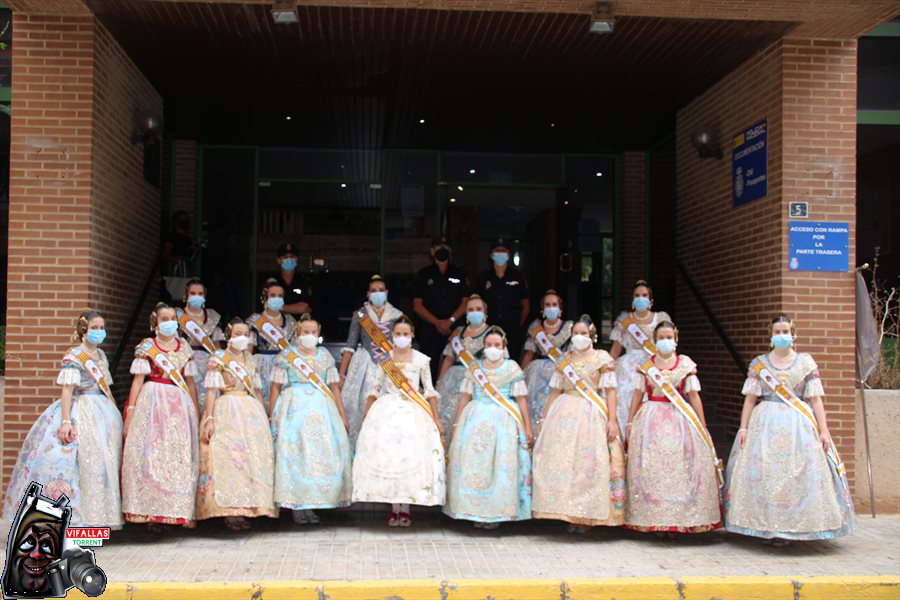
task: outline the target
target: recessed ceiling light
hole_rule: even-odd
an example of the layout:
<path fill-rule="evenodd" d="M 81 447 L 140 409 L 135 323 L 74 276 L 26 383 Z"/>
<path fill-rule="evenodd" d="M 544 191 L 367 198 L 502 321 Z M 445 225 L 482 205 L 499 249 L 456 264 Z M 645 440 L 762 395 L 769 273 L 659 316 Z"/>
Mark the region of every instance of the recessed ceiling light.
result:
<path fill-rule="evenodd" d="M 569 205 L 569 201 L 567 200 L 565 200 L 564 203 L 564 205 L 568 206 Z"/>
<path fill-rule="evenodd" d="M 457 199 L 455 198 L 451 198 L 449 199 L 450 203 L 456 203 Z"/>
<path fill-rule="evenodd" d="M 347 186 L 347 184 L 345 183 L 341 183 L 340 186 L 342 188 L 346 188 Z"/>
<path fill-rule="evenodd" d="M 596 175 L 598 177 L 602 177 L 603 175 L 603 173 L 601 172 L 597 172 Z"/>
<path fill-rule="evenodd" d="M 459 191 L 463 191 L 464 189 L 462 185 L 458 185 L 457 188 Z"/>
<path fill-rule="evenodd" d="M 550 123 L 550 127 L 553 128 L 555 128 L 556 124 L 554 123 Z"/>
<path fill-rule="evenodd" d="M 476 170 L 474 169 L 470 169 L 469 172 L 471 174 L 475 174 L 476 172 Z"/>
<path fill-rule="evenodd" d="M 613 32 L 615 24 L 614 8 L 612 0 L 601 0 L 596 3 L 595 8 L 592 14 L 589 32 L 603 34 Z"/>
<path fill-rule="evenodd" d="M 284 118 L 288 121 L 291 121 L 292 119 L 293 118 L 289 115 L 288 115 Z"/>
<path fill-rule="evenodd" d="M 420 124 L 424 124 L 425 123 L 425 119 L 420 119 L 419 122 Z"/>

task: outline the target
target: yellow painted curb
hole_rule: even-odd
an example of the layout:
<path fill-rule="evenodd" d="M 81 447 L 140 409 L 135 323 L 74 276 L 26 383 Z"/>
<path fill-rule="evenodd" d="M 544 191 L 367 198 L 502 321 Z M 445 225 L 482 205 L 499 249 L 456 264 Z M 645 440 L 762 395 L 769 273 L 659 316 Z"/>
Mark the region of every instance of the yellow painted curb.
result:
<path fill-rule="evenodd" d="M 723 577 L 568 579 L 469 579 L 447 580 L 308 581 L 216 582 L 154 582 L 110 583 L 102 597 L 106 600 L 195 600 L 211 598 L 218 600 L 486 600 L 614 600 L 897 600 L 900 596 L 900 576 L 823 576 L 819 577 Z M 71 590 L 69 598 L 86 598 L 81 593 Z"/>

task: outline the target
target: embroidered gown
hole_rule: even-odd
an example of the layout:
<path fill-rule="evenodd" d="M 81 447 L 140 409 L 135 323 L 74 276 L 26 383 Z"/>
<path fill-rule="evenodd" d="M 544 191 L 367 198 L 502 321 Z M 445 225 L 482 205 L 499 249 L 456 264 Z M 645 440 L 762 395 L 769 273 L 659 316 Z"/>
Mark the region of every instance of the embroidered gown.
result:
<path fill-rule="evenodd" d="M 450 444 L 447 474 L 447 503 L 444 508 L 445 514 L 454 518 L 482 522 L 499 522 L 531 519 L 532 490 L 531 485 L 531 457 L 524 434 L 515 418 L 487 394 L 468 372 L 461 386 L 461 392 L 472 394 L 472 399 L 463 410 Z M 485 368 L 483 360 L 478 361 L 479 366 L 502 395 L 518 408 L 516 397 L 529 395 L 524 375 L 517 362 L 507 359 L 494 370 Z"/>
<path fill-rule="evenodd" d="M 278 517 L 278 510 L 273 503 L 274 456 L 267 415 L 259 402 L 237 378 L 215 361 L 209 360 L 205 387 L 218 392 L 213 415 L 214 431 L 209 443 L 200 442 L 199 479 L 197 493 L 197 519 L 205 519 L 215 517 Z M 250 376 L 251 384 L 258 392 L 260 383 L 256 357 L 245 351 L 238 360 Z M 218 350 L 216 356 L 224 358 L 229 354 L 226 350 Z"/>
<path fill-rule="evenodd" d="M 205 409 L 207 387 L 205 382 L 210 355 L 201 345 L 195 345 L 192 337 L 182 328 L 182 336 L 191 342 L 194 360 L 197 371 L 197 375 L 195 379 L 195 384 L 197 391 L 200 414 L 202 415 Z M 218 350 L 219 343 L 225 340 L 223 332 L 220 326 L 221 315 L 212 309 L 204 308 L 203 321 L 199 323 L 204 331 L 210 338 Z M 185 313 L 190 317 L 194 316 L 185 310 Z"/>
<path fill-rule="evenodd" d="M 254 352 L 258 357 L 258 366 L 261 383 L 261 399 L 265 409 L 268 413 L 269 403 L 269 396 L 271 388 L 271 374 L 281 351 L 277 346 L 270 344 L 266 336 L 258 332 L 251 323 L 251 339 L 250 344 L 254 346 Z M 289 313 L 281 313 L 282 319 L 281 323 L 274 323 L 280 330 L 290 344 L 294 344 L 295 340 L 297 320 Z M 262 311 L 261 315 L 266 316 Z"/>
<path fill-rule="evenodd" d="M 467 372 L 466 368 L 458 358 L 449 341 L 442 353 L 441 359 L 448 357 L 456 359 L 454 364 L 446 370 L 442 377 L 438 380 L 436 388 L 440 395 L 439 414 L 445 432 L 449 433 L 456 417 L 459 401 L 462 394 L 461 385 Z M 459 335 L 464 347 L 477 359 L 482 358 L 484 345 L 484 336 L 488 329 L 487 325 L 480 334 L 472 336 L 463 335 L 468 326 L 461 326 L 454 331 L 450 338 Z"/>
<path fill-rule="evenodd" d="M 284 357 L 280 357 L 272 373 L 272 381 L 283 385 L 273 411 L 271 431 L 275 441 L 275 502 L 282 507 L 293 509 L 310 509 L 344 507 L 350 504 L 352 487 L 351 470 L 351 449 L 348 435 L 335 402 L 304 376 L 291 367 Z M 315 356 L 301 356 L 327 386 L 338 382 L 339 377 L 332 354 L 323 347 L 318 347 Z"/>
<path fill-rule="evenodd" d="M 633 388 L 644 385 L 648 396 L 634 417 L 628 445 L 626 527 L 642 531 L 657 531 L 697 533 L 721 528 L 721 512 L 716 468 L 709 449 L 690 423 L 664 395 L 660 389 L 651 386 L 648 379 L 641 373 L 636 373 Z M 696 364 L 687 355 L 678 355 L 674 367 L 661 372 L 687 401 L 689 392 L 701 390 L 696 373 Z"/>
<path fill-rule="evenodd" d="M 362 327 L 354 311 L 345 347 L 341 349 L 342 354 L 346 352 L 353 353 L 347 370 L 342 390 L 345 412 L 351 425 L 350 432 L 351 447 L 355 448 L 362 423 L 369 390 L 367 383 L 374 373 L 381 370 L 373 360 L 374 354 L 381 351 L 375 348 L 370 337 Z M 390 341 L 394 323 L 403 313 L 388 302 L 383 305 L 383 310 L 380 320 L 370 302 L 366 302 L 363 307 L 370 318 Z"/>
<path fill-rule="evenodd" d="M 131 367 L 131 374 L 142 374 L 146 377 L 132 410 L 131 421 L 124 445 L 122 472 L 122 507 L 127 522 L 148 522 L 195 527 L 196 501 L 199 461 L 198 417 L 191 396 L 171 381 L 162 370 L 138 349 Z M 166 355 L 183 376 L 196 376 L 192 350 L 187 340 L 179 339 L 176 348 Z M 157 338 L 152 338 L 152 343 L 161 351 Z"/>
<path fill-rule="evenodd" d="M 634 319 L 634 313 L 624 313 L 616 319 L 609 340 L 620 343 L 625 352 L 616 361 L 617 391 L 617 414 L 619 430 L 624 434 L 630 413 L 633 393 L 636 380 L 634 376 L 641 361 L 647 356 L 647 352 L 638 344 L 622 324 L 621 320 L 626 314 L 630 314 Z M 651 311 L 652 318 L 647 324 L 641 324 L 636 322 L 641 330 L 652 340 L 655 328 L 660 322 L 672 320 L 667 313 L 662 311 L 656 312 Z"/>
<path fill-rule="evenodd" d="M 25 439 L 11 475 L 10 484 L 4 500 L 2 517 L 8 522 L 12 522 L 28 485 L 33 481 L 43 484 L 43 494 L 54 499 L 64 494 L 69 498 L 72 511 L 70 522 L 71 526 L 107 526 L 118 530 L 123 524 L 119 484 L 119 473 L 121 461 L 122 418 L 117 407 L 102 391 L 92 376 L 73 355 L 82 348 L 74 346 L 63 358 L 56 385 L 74 385 L 70 416 L 76 431 L 76 441 L 63 445 L 55 435 L 62 424 L 62 408 L 60 398 L 50 404 L 32 426 Z M 98 349 L 99 358 L 96 362 L 108 384 L 112 385 L 106 355 Z"/>
<path fill-rule="evenodd" d="M 430 415 L 395 386 L 379 366 L 369 378 L 368 393 L 377 397 L 363 423 L 359 436 L 352 470 L 353 486 L 353 501 L 418 504 L 426 506 L 443 505 L 445 498 L 445 463 L 443 446 L 438 429 Z M 413 388 L 419 389 L 425 399 L 439 397 L 432 384 L 429 357 L 413 350 L 411 362 L 397 363 Z"/>
<path fill-rule="evenodd" d="M 725 499 L 726 530 L 755 537 L 798 540 L 829 539 L 845 535 L 857 527 L 852 498 L 845 492 L 835 467 L 827 458 L 818 435 L 808 421 L 794 409 L 770 392 L 755 372 L 750 371 L 741 393 L 757 396 L 758 402 L 751 412 L 743 449 L 735 439 L 728 466 Z M 825 396 L 816 363 L 809 354 L 799 353 L 791 366 L 785 369 L 775 368 L 767 354 L 758 357 L 775 376 L 805 402 L 816 396 Z"/>
<path fill-rule="evenodd" d="M 525 378 L 528 389 L 528 403 L 531 414 L 531 422 L 536 432 L 542 419 L 545 405 L 551 391 L 550 381 L 556 369 L 555 363 L 540 348 L 533 336 L 529 336 L 524 345 L 524 351 L 534 351 L 534 359 L 524 369 Z M 568 350 L 571 338 L 573 325 L 572 321 L 560 321 L 559 327 L 555 333 L 546 335 L 554 346 L 564 353 Z"/>
<path fill-rule="evenodd" d="M 552 403 L 535 444 L 534 453 L 534 492 L 533 509 L 535 518 L 556 519 L 579 525 L 621 526 L 624 522 L 625 502 L 625 463 L 621 440 L 616 440 L 610 445 L 607 440 L 608 420 L 593 402 L 583 397 L 569 380 L 557 369 L 551 380 L 551 388 L 564 391 Z M 617 382 L 612 358 L 606 351 L 595 349 L 580 359 L 570 351 L 568 358 L 579 377 L 605 398 L 607 388 L 616 388 Z"/>

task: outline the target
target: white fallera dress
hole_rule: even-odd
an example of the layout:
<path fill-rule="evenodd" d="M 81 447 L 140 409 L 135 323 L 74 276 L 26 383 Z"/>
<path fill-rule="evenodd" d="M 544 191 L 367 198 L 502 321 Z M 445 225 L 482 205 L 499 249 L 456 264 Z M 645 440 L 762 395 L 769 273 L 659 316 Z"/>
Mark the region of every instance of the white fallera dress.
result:
<path fill-rule="evenodd" d="M 357 443 L 356 456 L 352 469 L 353 481 L 353 502 L 365 502 L 405 503 L 428 506 L 443 505 L 445 498 L 445 462 L 443 444 L 433 418 L 395 386 L 380 367 L 375 368 L 369 382 L 367 395 L 376 395 L 377 399 L 364 419 Z M 397 363 L 412 386 L 420 391 L 425 399 L 439 397 L 432 384 L 429 357 L 417 351 L 413 351 L 411 362 Z"/>

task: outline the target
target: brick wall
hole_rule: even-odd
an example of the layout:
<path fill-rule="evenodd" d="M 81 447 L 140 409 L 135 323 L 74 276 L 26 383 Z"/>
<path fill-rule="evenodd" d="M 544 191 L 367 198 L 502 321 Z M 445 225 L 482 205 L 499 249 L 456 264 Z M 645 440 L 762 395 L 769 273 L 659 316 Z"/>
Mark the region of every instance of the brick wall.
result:
<path fill-rule="evenodd" d="M 95 70 L 93 91 L 94 113 L 92 137 L 93 174 L 92 193 L 91 303 L 106 315 L 109 340 L 105 348 L 111 360 L 159 251 L 159 234 L 162 191 L 143 179 L 143 146 L 131 143 L 135 115 L 141 110 L 152 109 L 162 114 L 162 99 L 103 26 L 98 21 L 95 25 L 94 56 Z M 153 285 L 145 301 L 114 378 L 117 401 L 124 402 L 130 385 L 128 370 L 136 343 L 150 333 L 147 316 L 157 300 L 158 286 Z"/>
<path fill-rule="evenodd" d="M 73 317 L 90 302 L 92 73 L 93 57 L 93 20 L 89 17 L 39 17 L 14 13 L 12 77 L 16 86 L 11 128 L 8 303 L 7 308 L 7 369 L 2 420 L 3 430 L 2 459 L 3 487 L 20 448 L 21 441 L 40 412 L 58 395 L 55 379 L 61 354 L 70 342 Z"/>
<path fill-rule="evenodd" d="M 843 454 L 853 456 L 853 280 L 852 273 L 791 273 L 787 267 L 787 203 L 792 200 L 810 200 L 810 220 L 843 220 L 855 227 L 855 79 L 856 61 L 855 42 L 783 40 L 760 52 L 677 113 L 677 255 L 746 362 L 768 349 L 769 319 L 782 310 L 795 318 L 800 329 L 799 350 L 812 352 L 822 366 L 830 428 Z M 697 360 L 706 402 L 715 405 L 717 418 L 726 425 L 724 443 L 730 444 L 738 426 L 742 401 L 740 391 L 743 378 L 682 279 L 677 286 L 677 314 L 682 336 L 681 348 Z M 765 117 L 769 121 L 768 196 L 740 207 L 732 208 L 730 142 L 733 135 Z M 691 133 L 701 126 L 716 128 L 725 156 L 724 160 L 700 159 L 690 141 Z"/>
<path fill-rule="evenodd" d="M 618 221 L 619 231 L 617 236 L 619 245 L 618 260 L 620 267 L 620 282 L 617 303 L 613 310 L 615 314 L 630 307 L 633 284 L 638 280 L 647 278 L 645 271 L 645 177 L 646 155 L 642 152 L 624 152 L 622 159 L 622 197 Z"/>
<path fill-rule="evenodd" d="M 60 393 L 54 381 L 61 355 L 70 344 L 74 318 L 85 306 L 97 306 L 108 314 L 110 336 L 105 348 L 112 355 L 149 263 L 158 246 L 158 195 L 153 187 L 143 183 L 141 147 L 130 145 L 131 119 L 137 102 L 161 108 L 161 100 L 101 26 L 90 16 L 37 16 L 15 12 L 13 30 L 13 78 L 16 82 L 10 154 L 10 198 L 7 369 L 0 455 L 0 485 L 5 486 L 23 438 L 39 413 Z M 152 245 L 149 253 L 135 252 L 134 240 Z"/>

